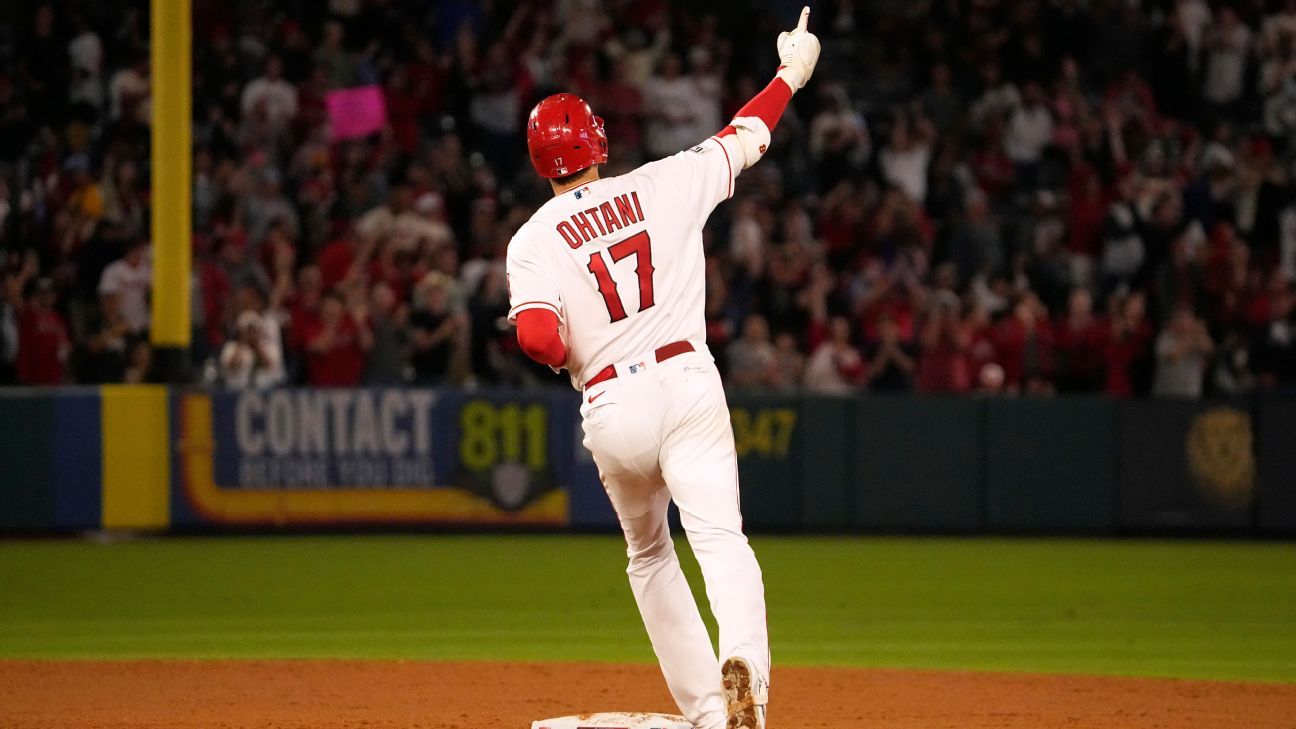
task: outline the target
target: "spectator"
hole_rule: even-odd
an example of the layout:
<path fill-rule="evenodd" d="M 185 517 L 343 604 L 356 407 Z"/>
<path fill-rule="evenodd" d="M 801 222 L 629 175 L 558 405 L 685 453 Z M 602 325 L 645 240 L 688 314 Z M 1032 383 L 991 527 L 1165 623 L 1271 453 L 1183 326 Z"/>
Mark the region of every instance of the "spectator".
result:
<path fill-rule="evenodd" d="M 284 224 L 290 237 L 296 238 L 300 231 L 300 220 L 296 211 L 282 191 L 282 177 L 279 171 L 272 167 L 267 167 L 260 171 L 257 194 L 248 197 L 245 202 L 246 229 L 248 241 L 256 250 L 274 224 Z"/>
<path fill-rule="evenodd" d="M 1109 207 L 1103 225 L 1102 256 L 1102 267 L 1107 289 L 1128 284 L 1145 263 L 1146 251 L 1140 231 L 1142 220 L 1136 205 L 1136 181 L 1134 171 L 1126 170 L 1117 183 L 1117 198 Z"/>
<path fill-rule="evenodd" d="M 969 120 L 976 129 L 983 130 L 987 128 L 996 120 L 1000 120 L 1020 105 L 1021 98 L 1017 87 L 1010 81 L 1003 78 L 1001 66 L 997 61 L 990 61 L 980 66 L 979 70 L 981 78 L 981 93 L 973 102 L 969 112 Z"/>
<path fill-rule="evenodd" d="M 1214 350 L 1214 345 L 1204 325 L 1194 314 L 1190 307 L 1182 305 L 1177 307 L 1167 327 L 1156 340 L 1156 352 L 1157 364 L 1152 393 L 1158 397 L 1196 399 L 1202 397 L 1203 377 L 1208 359 Z"/>
<path fill-rule="evenodd" d="M 1068 302 L 1066 315 L 1055 324 L 1055 330 L 1058 389 L 1063 392 L 1080 393 L 1099 392 L 1102 386 L 1104 375 L 1104 354 L 1107 344 L 1107 333 L 1105 323 L 1094 314 L 1092 296 L 1086 288 L 1078 287 L 1071 291 Z"/>
<path fill-rule="evenodd" d="M 146 235 L 145 206 L 141 199 L 138 169 L 134 161 L 126 158 L 106 170 L 107 178 L 102 188 L 103 202 L 103 220 L 115 226 L 118 234 L 128 239 L 139 239 Z"/>
<path fill-rule="evenodd" d="M 983 390 L 992 389 L 996 392 L 1002 390 L 1004 383 L 1004 369 L 999 362 L 995 326 L 988 307 L 978 302 L 965 307 L 961 324 L 962 334 L 966 343 L 964 347 L 968 374 L 973 387 Z"/>
<path fill-rule="evenodd" d="M 809 124 L 808 147 L 811 158 L 819 165 L 820 186 L 830 188 L 856 171 L 862 169 L 871 152 L 871 144 L 866 119 L 852 108 L 845 89 L 839 85 L 826 84 L 820 87 L 819 94 L 823 101 L 822 108 Z"/>
<path fill-rule="evenodd" d="M 1251 355 L 1246 337 L 1238 331 L 1232 331 L 1227 333 L 1217 349 L 1212 362 L 1209 367 L 1209 377 L 1207 383 L 1215 393 L 1227 396 L 1243 395 L 1253 390 L 1257 379 L 1250 370 L 1250 359 Z"/>
<path fill-rule="evenodd" d="M 152 283 L 152 270 L 149 258 L 149 244 L 145 240 L 137 239 L 130 243 L 124 256 L 105 268 L 99 281 L 98 292 L 100 296 L 115 295 L 130 335 L 139 336 L 146 334 L 151 321 L 150 298 Z"/>
<path fill-rule="evenodd" d="M 633 79 L 633 68 L 624 57 L 615 60 L 610 80 L 596 90 L 592 101 L 604 116 L 606 133 L 610 139 L 618 139 L 618 146 L 624 146 L 626 156 L 623 161 L 631 164 L 643 161 L 639 152 L 642 147 L 642 123 L 645 113 L 644 89 Z"/>
<path fill-rule="evenodd" d="M 729 305 L 728 286 L 720 275 L 709 275 L 706 287 L 706 300 L 705 311 L 707 342 L 710 349 L 714 352 L 726 352 L 736 329 Z M 717 363 L 723 372 L 727 364 L 722 357 Z"/>
<path fill-rule="evenodd" d="M 356 221 L 355 233 L 363 239 L 378 240 L 394 236 L 407 236 L 415 241 L 438 245 L 450 242 L 452 234 L 448 226 L 437 218 L 442 205 L 436 196 L 425 196 L 420 198 L 419 207 L 415 207 L 414 189 L 403 183 L 394 187 L 386 203 L 367 212 Z"/>
<path fill-rule="evenodd" d="M 1252 37 L 1250 29 L 1241 21 L 1233 8 L 1226 5 L 1220 8 L 1214 25 L 1206 33 L 1204 43 L 1207 53 L 1205 67 L 1203 93 L 1204 98 L 1220 111 L 1227 112 L 1232 111 L 1232 106 L 1242 98 L 1247 64 L 1251 49 Z"/>
<path fill-rule="evenodd" d="M 1289 137 L 1296 129 L 1296 75 L 1296 30 L 1288 22 L 1281 30 L 1275 29 L 1268 34 L 1267 42 L 1273 51 L 1260 68 L 1259 90 L 1263 98 L 1263 118 L 1265 131 L 1274 138 Z"/>
<path fill-rule="evenodd" d="M 489 265 L 484 272 L 475 294 L 470 300 L 469 315 L 471 330 L 468 334 L 471 349 L 470 354 L 471 370 L 484 383 L 497 383 L 503 380 L 510 369 L 507 361 L 516 344 L 516 339 L 511 330 L 505 325 L 509 309 L 508 284 L 503 266 Z"/>
<path fill-rule="evenodd" d="M 894 393 L 907 392 L 912 389 L 916 363 L 911 347 L 901 341 L 899 328 L 894 320 L 889 314 L 884 314 L 879 317 L 877 326 L 878 336 L 876 343 L 869 348 L 867 359 L 869 363 L 867 376 L 869 387 L 872 391 L 882 393 Z"/>
<path fill-rule="evenodd" d="M 467 322 L 464 314 L 453 309 L 453 280 L 439 272 L 431 272 L 421 281 L 415 293 L 416 305 L 409 319 L 412 354 L 410 359 L 417 383 L 428 385 L 444 384 L 449 380 L 452 358 L 458 347 L 462 344 Z"/>
<path fill-rule="evenodd" d="M 19 345 L 16 365 L 18 382 L 28 385 L 53 385 L 62 384 L 66 378 L 65 366 L 68 358 L 70 342 L 67 327 L 62 317 L 54 308 L 58 296 L 53 283 L 49 278 L 42 278 L 35 281 L 30 295 L 22 310 L 19 323 Z"/>
<path fill-rule="evenodd" d="M 950 243 L 950 257 L 956 265 L 960 280 L 969 281 L 979 274 L 985 276 L 1002 269 L 1003 243 L 1001 239 L 1000 229 L 991 212 L 988 198 L 983 191 L 975 189 L 966 195 L 964 218 L 954 231 Z"/>
<path fill-rule="evenodd" d="M 1117 398 L 1146 394 L 1153 381 L 1158 322 L 1179 303 L 1191 303 L 1220 343 L 1208 380 L 1218 392 L 1290 387 L 1281 283 L 1296 280 L 1296 209 L 1289 161 L 1296 157 L 1296 3 L 1247 4 L 1176 2 L 1020 4 L 948 2 L 932 13 L 897 14 L 878 2 L 839 7 L 829 55 L 916 38 L 911 53 L 858 54 L 851 63 L 821 64 L 812 95 L 794 103 L 777 128 L 765 162 L 739 180 L 734 203 L 720 206 L 705 230 L 708 338 L 716 354 L 737 353 L 735 376 L 750 386 L 782 388 L 819 342 L 813 323 L 844 315 L 867 343 L 869 387 L 992 393 L 1013 389 L 1017 360 L 1055 336 L 1054 368 L 1019 363 L 1037 391 L 1101 388 Z M 276 3 L 195 26 L 194 129 L 195 357 L 216 366 L 225 343 L 237 340 L 241 292 L 249 284 L 268 294 L 263 318 L 282 317 L 286 381 L 304 384 L 324 360 L 307 346 L 322 330 L 323 298 L 342 297 L 335 337 L 360 347 L 362 314 L 375 340 L 364 377 L 398 381 L 399 341 L 413 334 L 399 312 L 422 307 L 415 284 L 433 271 L 451 278 L 449 310 L 464 320 L 435 379 L 539 383 L 499 316 L 508 293 L 497 263 L 509 236 L 547 197 L 547 187 L 517 169 L 524 159 L 521 125 L 528 106 L 551 91 L 580 91 L 607 120 L 613 172 L 699 143 L 758 89 L 745 68 L 769 53 L 765 8 L 725 5 L 703 19 L 686 3 L 535 3 L 521 3 L 381 4 L 381 13 L 349 1 L 296 18 Z M 53 280 L 74 337 L 71 375 L 78 381 L 147 379 L 148 275 L 114 260 L 147 235 L 150 97 L 146 18 L 134 7 L 110 14 L 39 2 L 0 73 L 0 252 L 37 251 L 30 267 L 7 253 L 0 317 L 0 381 L 16 377 L 24 291 L 37 277 Z M 332 140 L 326 102 L 329 91 L 364 83 L 382 88 L 389 122 L 369 137 Z M 731 340 L 752 314 L 765 321 L 764 347 Z M 1027 329 L 1010 303 L 1033 297 L 1043 302 Z M 104 278 L 138 283 L 142 291 L 95 295 Z M 1077 286 L 1109 299 L 1099 307 L 1068 301 Z M 868 130 L 883 130 L 875 151 Z"/>
<path fill-rule="evenodd" d="M 469 117 L 479 133 L 479 141 L 486 159 L 493 169 L 511 172 L 515 168 L 521 141 L 522 120 L 526 112 L 520 105 L 522 96 L 520 71 L 513 59 L 509 57 L 509 48 L 504 42 L 491 45 L 474 80 L 477 87 L 470 101 Z"/>
<path fill-rule="evenodd" d="M 1129 398 L 1142 390 L 1143 371 L 1150 356 L 1149 348 L 1154 332 L 1145 317 L 1145 306 L 1143 298 L 1137 294 L 1125 297 L 1114 297 L 1110 307 L 1110 324 L 1105 356 L 1106 379 L 1103 392 L 1119 398 Z"/>
<path fill-rule="evenodd" d="M 69 90 L 69 101 L 73 103 L 83 103 L 97 110 L 102 108 L 104 99 L 101 76 L 104 57 L 104 49 L 100 38 L 83 14 L 73 15 L 72 22 L 74 30 L 73 36 L 68 45 L 68 53 L 72 78 L 72 84 Z"/>
<path fill-rule="evenodd" d="M 743 324 L 741 338 L 730 343 L 726 351 L 727 371 L 730 383 L 739 388 L 761 388 L 769 386 L 773 378 L 773 370 L 776 364 L 776 353 L 770 339 L 769 325 L 766 319 L 757 313 L 747 316 Z"/>
<path fill-rule="evenodd" d="M 306 369 L 307 383 L 317 387 L 353 387 L 360 384 L 365 365 L 366 353 L 372 348 L 372 337 L 363 308 L 348 307 L 339 294 L 329 293 L 321 301 L 319 321 L 304 332 L 305 349 L 307 354 Z"/>
<path fill-rule="evenodd" d="M 354 64 L 351 56 L 344 46 L 345 32 L 343 24 L 337 20 L 329 20 L 323 27 L 321 43 L 314 56 L 315 65 L 326 70 L 330 87 L 346 87 L 354 84 Z"/>
<path fill-rule="evenodd" d="M 1268 320 L 1264 324 L 1254 346 L 1254 360 L 1252 364 L 1262 387 L 1269 390 L 1289 390 L 1296 387 L 1296 296 L 1290 283 L 1285 283 L 1278 291 L 1270 304 Z"/>
<path fill-rule="evenodd" d="M 391 286 L 379 281 L 372 288 L 369 307 L 370 327 L 373 333 L 373 347 L 369 354 L 365 369 L 364 380 L 365 385 L 386 386 L 402 384 L 407 380 L 405 354 L 407 345 L 406 334 L 409 316 L 407 307 L 399 303 L 396 295 Z"/>
<path fill-rule="evenodd" d="M 149 125 L 151 118 L 151 107 L 149 65 L 148 57 L 141 57 L 135 63 L 116 72 L 112 77 L 109 84 L 110 115 L 112 119 L 126 121 L 142 125 Z"/>
<path fill-rule="evenodd" d="M 689 69 L 688 79 L 694 90 L 692 105 L 694 111 L 692 141 L 686 142 L 685 146 L 698 143 L 722 128 L 728 121 L 722 118 L 721 102 L 724 96 L 723 83 L 713 62 L 711 51 L 704 45 L 695 45 L 688 51 Z"/>
<path fill-rule="evenodd" d="M 30 264 L 25 271 L 7 271 L 0 274 L 0 385 L 14 383 L 16 379 L 21 337 L 21 316 L 24 304 L 23 299 L 23 290 L 31 271 L 35 266 L 35 257 L 29 257 Z"/>
<path fill-rule="evenodd" d="M 69 156 L 63 165 L 67 180 L 66 200 L 55 225 L 62 223 L 62 239 L 57 243 L 60 253 L 69 254 L 77 250 L 91 238 L 105 211 L 104 190 L 92 174 L 90 159 L 85 153 L 76 153 Z"/>
<path fill-rule="evenodd" d="M 887 144 L 881 151 L 879 158 L 883 179 L 905 193 L 912 201 L 921 204 L 926 198 L 928 168 L 931 162 L 934 131 L 929 122 L 919 113 L 900 115 L 893 121 Z"/>
<path fill-rule="evenodd" d="M 1005 152 L 1017 167 L 1018 182 L 1035 183 L 1037 170 L 1045 149 L 1053 138 L 1054 127 L 1051 113 L 1045 102 L 1044 92 L 1037 83 L 1032 82 L 1025 85 L 1021 102 L 1010 114 L 1004 138 Z"/>
<path fill-rule="evenodd" d="M 698 90 L 694 80 L 682 74 L 682 65 L 678 55 L 670 54 L 662 59 L 658 74 L 649 79 L 644 88 L 645 105 L 648 118 L 645 138 L 647 153 L 654 159 L 667 156 L 696 144 L 706 137 L 697 137 L 699 131 L 696 107 Z M 704 133 L 711 134 L 719 130 L 712 130 Z"/>
<path fill-rule="evenodd" d="M 306 333 L 316 329 L 320 322 L 320 311 L 324 294 L 324 288 L 320 269 L 315 266 L 305 266 L 298 271 L 294 290 L 286 300 L 287 316 L 287 330 L 285 341 L 288 351 L 298 357 L 304 353 L 306 345 Z"/>
<path fill-rule="evenodd" d="M 1101 253 L 1103 224 L 1106 214 L 1107 205 L 1099 174 L 1091 165 L 1081 164 L 1075 166 L 1069 174 L 1067 185 L 1069 197 L 1069 207 L 1067 219 L 1067 246 L 1071 253 L 1071 277 L 1073 282 L 1079 284 L 1090 284 L 1095 261 Z"/>
<path fill-rule="evenodd" d="M 236 333 L 234 337 L 226 342 L 220 353 L 220 362 L 221 380 L 227 388 L 236 390 L 251 389 L 258 381 L 260 372 L 264 370 L 267 362 L 261 333 L 262 327 L 261 318 L 256 312 L 248 311 L 238 315 L 234 328 Z"/>
<path fill-rule="evenodd" d="M 97 313 L 87 328 L 87 333 L 77 357 L 79 361 L 77 378 L 80 382 L 96 384 L 122 382 L 125 372 L 133 333 L 122 311 L 120 294 L 116 292 L 100 294 Z"/>
<path fill-rule="evenodd" d="M 994 335 L 997 360 L 1003 371 L 1003 385 L 1006 390 L 1013 393 L 1048 394 L 1052 392 L 1053 356 L 1053 339 L 1046 311 L 1037 296 L 1031 292 L 1020 296 L 1012 307 L 1011 314 L 1003 319 L 996 325 Z"/>
<path fill-rule="evenodd" d="M 247 237 L 241 229 L 233 228 L 226 231 L 220 250 L 220 270 L 225 284 L 231 291 L 249 286 L 262 290 L 269 290 L 273 285 L 268 274 L 258 260 L 249 255 Z"/>
<path fill-rule="evenodd" d="M 771 377 L 771 388 L 783 392 L 793 392 L 799 388 L 805 376 L 806 364 L 806 357 L 801 353 L 796 336 L 789 332 L 781 332 L 776 336 L 774 341 L 775 359 Z"/>
<path fill-rule="evenodd" d="M 820 394 L 843 395 L 858 391 L 866 381 L 867 369 L 865 361 L 858 349 L 851 342 L 850 323 L 843 317 L 837 316 L 828 321 L 828 336 L 816 349 L 809 359 L 805 371 L 805 386 L 808 391 Z"/>
<path fill-rule="evenodd" d="M 236 292 L 237 309 L 234 327 L 235 335 L 221 351 L 220 362 L 223 382 L 231 389 L 267 389 L 284 383 L 286 379 L 281 331 L 277 312 L 266 311 L 264 294 L 254 286 L 244 285 Z"/>
<path fill-rule="evenodd" d="M 918 392 L 933 394 L 958 394 L 968 392 L 972 386 L 967 350 L 969 338 L 957 315 L 957 302 L 940 298 L 929 310 L 921 329 L 920 341 L 921 351 L 917 366 L 916 387 Z"/>
<path fill-rule="evenodd" d="M 267 123 L 276 131 L 285 131 L 296 115 L 298 110 L 297 89 L 282 77 L 283 71 L 283 62 L 277 55 L 271 55 L 266 62 L 264 75 L 251 81 L 244 89 L 241 98 L 241 111 L 245 117 L 258 110 L 263 114 Z"/>
<path fill-rule="evenodd" d="M 136 340 L 130 347 L 127 359 L 127 364 L 123 373 L 122 382 L 126 384 L 140 384 L 153 381 L 152 356 L 151 344 L 146 340 Z"/>
<path fill-rule="evenodd" d="M 949 66 L 944 63 L 938 63 L 930 70 L 930 86 L 922 97 L 923 111 L 932 122 L 935 129 L 941 136 L 947 138 L 959 136 L 963 130 L 959 127 L 964 123 L 963 101 L 952 85 L 952 74 Z"/>

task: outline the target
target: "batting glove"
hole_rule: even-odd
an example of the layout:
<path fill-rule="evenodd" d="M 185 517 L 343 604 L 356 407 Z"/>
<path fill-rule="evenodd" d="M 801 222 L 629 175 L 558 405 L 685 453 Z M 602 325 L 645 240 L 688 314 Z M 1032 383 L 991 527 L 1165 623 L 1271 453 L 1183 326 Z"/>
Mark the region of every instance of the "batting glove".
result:
<path fill-rule="evenodd" d="M 808 22 L 810 9 L 807 5 L 802 10 L 798 24 L 793 31 L 780 33 L 777 44 L 781 65 L 776 75 L 787 83 L 794 93 L 804 87 L 813 74 L 820 52 L 820 42 L 814 34 L 808 31 Z"/>

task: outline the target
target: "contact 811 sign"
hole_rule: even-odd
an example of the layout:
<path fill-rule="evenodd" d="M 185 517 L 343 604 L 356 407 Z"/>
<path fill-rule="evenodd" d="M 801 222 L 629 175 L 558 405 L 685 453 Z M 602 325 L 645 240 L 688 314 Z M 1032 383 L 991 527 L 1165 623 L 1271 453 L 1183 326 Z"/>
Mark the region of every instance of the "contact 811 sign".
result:
<path fill-rule="evenodd" d="M 538 471 L 547 466 L 547 442 L 548 416 L 546 408 L 540 404 L 520 405 L 514 402 L 498 405 L 487 400 L 476 399 L 465 403 L 460 412 L 460 460 L 465 468 L 481 471 L 490 469 L 502 462 L 519 463 Z"/>
<path fill-rule="evenodd" d="M 567 519 L 567 485 L 556 474 L 570 472 L 569 426 L 554 427 L 555 419 L 565 423 L 571 418 L 553 397 L 543 394 L 389 388 L 383 389 L 311 389 L 179 394 L 175 407 L 181 485 L 188 503 L 199 516 L 239 523 L 308 523 L 395 521 L 466 523 L 561 523 Z"/>
<path fill-rule="evenodd" d="M 277 390 L 264 393 L 252 391 L 239 394 L 233 406 L 238 458 L 237 484 L 247 487 L 321 487 L 333 485 L 390 486 L 432 485 L 436 477 L 432 450 L 435 395 L 429 391 L 388 389 L 384 390 Z"/>

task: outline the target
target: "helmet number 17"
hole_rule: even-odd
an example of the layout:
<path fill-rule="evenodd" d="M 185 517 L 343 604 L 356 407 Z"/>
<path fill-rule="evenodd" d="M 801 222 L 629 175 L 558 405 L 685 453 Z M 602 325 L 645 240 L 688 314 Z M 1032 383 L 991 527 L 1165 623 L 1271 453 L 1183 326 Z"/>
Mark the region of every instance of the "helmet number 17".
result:
<path fill-rule="evenodd" d="M 647 231 L 642 231 L 608 247 L 607 251 L 614 264 L 632 256 L 636 257 L 636 272 L 639 284 L 639 312 L 654 306 L 653 274 L 655 270 L 652 261 L 650 238 Z M 618 292 L 616 282 L 612 277 L 607 264 L 600 252 L 591 253 L 587 268 L 594 276 L 609 313 L 610 321 L 614 323 L 626 319 L 628 315 Z"/>

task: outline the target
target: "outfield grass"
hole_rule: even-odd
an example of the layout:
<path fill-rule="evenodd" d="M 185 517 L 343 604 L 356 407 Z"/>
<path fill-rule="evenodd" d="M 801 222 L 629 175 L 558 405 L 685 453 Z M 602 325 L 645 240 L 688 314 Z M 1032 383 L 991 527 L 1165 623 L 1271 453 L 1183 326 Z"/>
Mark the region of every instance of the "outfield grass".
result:
<path fill-rule="evenodd" d="M 299 657 L 652 661 L 624 576 L 622 543 L 614 537 L 352 536 L 158 539 L 112 544 L 77 541 L 0 542 L 0 658 Z M 765 537 L 753 540 L 765 570 L 775 660 L 784 663 L 1073 672 L 1296 681 L 1296 548 L 1289 544 L 1143 541 Z"/>

